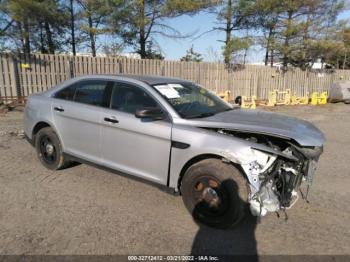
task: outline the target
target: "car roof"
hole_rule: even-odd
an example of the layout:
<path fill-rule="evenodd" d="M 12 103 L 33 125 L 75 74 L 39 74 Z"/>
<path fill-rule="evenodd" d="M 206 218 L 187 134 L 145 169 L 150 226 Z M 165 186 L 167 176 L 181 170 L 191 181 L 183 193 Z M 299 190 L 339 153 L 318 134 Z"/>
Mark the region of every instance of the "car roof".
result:
<path fill-rule="evenodd" d="M 127 78 L 138 80 L 146 83 L 150 85 L 162 84 L 169 83 L 182 83 L 189 82 L 187 83 L 191 82 L 183 79 L 170 77 L 162 76 L 147 75 L 127 74 L 121 74 L 116 76 Z"/>
<path fill-rule="evenodd" d="M 89 79 L 97 77 L 104 77 L 102 76 L 109 77 L 118 77 L 127 78 L 131 80 L 135 80 L 143 82 L 149 85 L 165 84 L 176 83 L 191 83 L 190 81 L 178 78 L 169 77 L 163 76 L 145 75 L 131 74 L 111 74 L 107 75 L 103 74 L 99 75 L 95 74 L 97 75 L 90 75 L 82 76 L 79 78 L 84 79 Z"/>

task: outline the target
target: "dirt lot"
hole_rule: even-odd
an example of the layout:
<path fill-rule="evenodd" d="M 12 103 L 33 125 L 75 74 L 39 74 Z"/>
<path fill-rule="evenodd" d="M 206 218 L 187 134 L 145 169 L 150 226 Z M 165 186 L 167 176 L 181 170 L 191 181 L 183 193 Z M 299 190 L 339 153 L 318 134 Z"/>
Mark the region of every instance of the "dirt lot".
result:
<path fill-rule="evenodd" d="M 238 229 L 226 231 L 215 230 L 195 224 L 183 205 L 181 197 L 175 197 L 161 191 L 155 187 L 86 165 L 81 165 L 58 172 L 49 172 L 39 163 L 32 147 L 15 132 L 22 130 L 21 122 L 22 114 L 17 112 L 11 112 L 0 118 L 0 254 L 174 254 L 182 255 L 194 253 L 219 254 L 339 254 L 350 254 L 350 128 L 350 106 L 338 104 L 315 107 L 308 106 L 292 107 L 282 107 L 272 110 L 304 118 L 314 123 L 325 132 L 327 139 L 325 151 L 321 158 L 312 189 L 310 193 L 310 205 L 301 200 L 288 212 L 289 220 L 279 219 L 273 214 L 264 217 L 259 224 L 252 216 Z"/>

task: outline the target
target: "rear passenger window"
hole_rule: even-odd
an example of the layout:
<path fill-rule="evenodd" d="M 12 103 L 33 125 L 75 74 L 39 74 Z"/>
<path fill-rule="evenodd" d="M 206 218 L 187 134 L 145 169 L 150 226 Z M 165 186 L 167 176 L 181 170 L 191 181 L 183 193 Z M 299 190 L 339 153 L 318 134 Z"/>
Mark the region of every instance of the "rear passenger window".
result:
<path fill-rule="evenodd" d="M 134 114 L 138 110 L 149 107 L 158 107 L 158 105 L 152 97 L 139 87 L 124 83 L 117 82 L 114 86 L 112 94 L 111 103 L 111 108 L 128 113 Z"/>
<path fill-rule="evenodd" d="M 90 81 L 88 82 L 83 82 L 77 87 L 75 92 L 74 101 L 92 105 L 102 106 L 104 104 L 105 90 L 107 83 L 106 81 Z"/>
<path fill-rule="evenodd" d="M 54 97 L 60 99 L 68 100 L 72 101 L 74 97 L 75 92 L 77 85 L 78 84 L 73 84 L 57 92 Z"/>

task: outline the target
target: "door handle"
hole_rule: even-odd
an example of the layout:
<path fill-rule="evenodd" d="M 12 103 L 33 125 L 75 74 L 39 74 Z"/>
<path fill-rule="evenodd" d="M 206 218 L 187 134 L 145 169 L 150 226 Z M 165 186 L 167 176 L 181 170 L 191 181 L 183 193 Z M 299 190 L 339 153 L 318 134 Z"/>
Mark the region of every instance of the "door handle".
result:
<path fill-rule="evenodd" d="M 63 112 L 65 110 L 61 107 L 54 107 L 54 110 L 59 112 Z"/>
<path fill-rule="evenodd" d="M 112 123 L 119 123 L 119 121 L 117 119 L 105 117 L 104 120 L 104 121 Z"/>

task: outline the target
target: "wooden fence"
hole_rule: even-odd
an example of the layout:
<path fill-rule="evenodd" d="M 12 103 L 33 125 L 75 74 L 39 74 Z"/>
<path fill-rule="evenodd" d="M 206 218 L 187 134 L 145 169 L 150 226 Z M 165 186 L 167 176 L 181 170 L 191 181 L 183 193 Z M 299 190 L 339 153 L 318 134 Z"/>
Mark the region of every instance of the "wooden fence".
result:
<path fill-rule="evenodd" d="M 32 93 L 44 91 L 74 76 L 93 74 L 141 74 L 177 77 L 193 81 L 219 93 L 227 90 L 231 91 L 233 97 L 240 95 L 250 96 L 255 95 L 259 99 L 267 99 L 269 92 L 275 89 L 282 91 L 289 89 L 299 97 L 315 91 L 326 91 L 334 81 L 343 80 L 350 80 L 350 70 L 336 70 L 330 73 L 304 71 L 297 69 L 293 69 L 284 73 L 274 68 L 269 67 L 248 65 L 243 68 L 228 69 L 221 63 L 165 61 L 132 59 L 120 57 L 94 57 L 58 55 L 48 55 L 36 54 L 29 57 L 6 54 L 0 54 L 0 96 L 3 101 L 8 102 L 14 100 L 20 100 Z"/>

